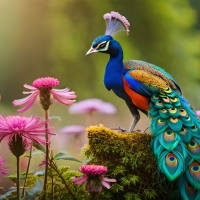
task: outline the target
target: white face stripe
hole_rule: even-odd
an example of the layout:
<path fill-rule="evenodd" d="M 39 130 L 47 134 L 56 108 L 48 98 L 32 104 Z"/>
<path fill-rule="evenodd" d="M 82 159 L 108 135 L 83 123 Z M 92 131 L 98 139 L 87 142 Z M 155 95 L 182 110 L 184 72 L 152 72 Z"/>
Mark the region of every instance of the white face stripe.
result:
<path fill-rule="evenodd" d="M 108 49 L 109 43 L 111 41 L 106 41 L 99 43 L 97 47 L 96 48 L 97 50 L 100 46 L 101 45 L 106 43 L 105 47 L 99 50 L 100 51 L 106 51 Z"/>

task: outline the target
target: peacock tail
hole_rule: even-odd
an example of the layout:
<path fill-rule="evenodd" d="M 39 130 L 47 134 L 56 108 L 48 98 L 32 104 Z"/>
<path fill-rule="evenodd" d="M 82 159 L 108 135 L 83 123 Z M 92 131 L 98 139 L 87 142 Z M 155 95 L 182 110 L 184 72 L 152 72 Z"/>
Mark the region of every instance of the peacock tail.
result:
<path fill-rule="evenodd" d="M 161 170 L 167 177 L 171 181 L 175 180 L 176 178 L 180 177 L 179 184 L 181 194 L 184 200 L 196 200 L 200 199 L 200 130 L 200 121 L 195 112 L 187 101 L 175 90 L 169 87 L 166 89 L 162 89 L 157 93 L 152 95 L 151 100 L 150 98 L 149 114 L 152 118 L 150 126 L 152 131 L 153 141 L 152 143 L 153 153 L 157 161 L 158 165 Z"/>

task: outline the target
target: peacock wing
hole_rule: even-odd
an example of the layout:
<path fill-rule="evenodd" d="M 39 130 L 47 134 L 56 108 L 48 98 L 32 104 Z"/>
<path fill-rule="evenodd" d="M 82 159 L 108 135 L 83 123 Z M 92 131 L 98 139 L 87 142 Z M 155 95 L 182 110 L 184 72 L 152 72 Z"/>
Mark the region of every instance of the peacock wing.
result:
<path fill-rule="evenodd" d="M 148 63 L 140 60 L 128 60 L 123 63 L 124 68 L 127 70 L 135 69 L 139 70 L 143 70 L 149 73 L 157 76 L 158 77 L 159 77 L 169 84 L 173 89 L 177 90 L 178 93 L 182 94 L 181 88 L 180 87 L 169 73 L 168 73 L 163 69 L 153 64 Z"/>

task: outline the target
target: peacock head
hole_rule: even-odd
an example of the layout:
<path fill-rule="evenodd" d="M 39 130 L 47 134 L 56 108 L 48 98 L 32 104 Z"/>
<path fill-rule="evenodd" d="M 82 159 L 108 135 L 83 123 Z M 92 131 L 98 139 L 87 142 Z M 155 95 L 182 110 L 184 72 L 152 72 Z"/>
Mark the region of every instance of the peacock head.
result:
<path fill-rule="evenodd" d="M 108 35 L 102 35 L 104 36 L 100 36 L 96 38 L 93 42 L 91 47 L 87 53 L 86 54 L 86 55 L 90 55 L 90 54 L 98 52 L 105 53 L 109 53 L 109 50 L 113 39 L 112 36 Z"/>
<path fill-rule="evenodd" d="M 98 52 L 110 54 L 114 53 L 117 50 L 115 49 L 121 48 L 118 42 L 114 40 L 112 36 L 117 32 L 126 31 L 128 35 L 129 31 L 129 28 L 130 24 L 126 18 L 118 13 L 118 12 L 111 11 L 111 13 L 106 13 L 103 17 L 106 23 L 106 28 L 105 35 L 97 37 L 93 42 L 91 47 L 87 53 L 85 54 L 88 55 Z"/>

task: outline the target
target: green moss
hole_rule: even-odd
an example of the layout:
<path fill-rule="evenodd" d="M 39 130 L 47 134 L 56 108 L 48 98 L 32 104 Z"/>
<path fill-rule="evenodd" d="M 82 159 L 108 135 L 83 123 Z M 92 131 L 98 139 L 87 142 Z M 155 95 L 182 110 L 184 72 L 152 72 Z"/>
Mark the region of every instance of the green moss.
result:
<path fill-rule="evenodd" d="M 92 158 L 89 163 L 94 164 L 99 164 L 104 165 L 108 167 L 108 171 L 105 177 L 113 178 L 117 179 L 117 183 L 113 184 L 110 190 L 104 189 L 105 194 L 109 193 L 112 197 L 111 199 L 164 199 L 164 196 L 167 196 L 166 199 L 176 199 L 173 193 L 176 188 L 176 183 L 169 183 L 162 173 L 158 170 L 156 162 L 152 153 L 150 145 L 152 138 L 150 134 L 138 132 L 132 133 L 119 133 L 106 128 L 102 125 L 98 126 L 92 126 L 87 128 L 89 144 L 85 146 L 83 152 L 87 158 Z"/>

